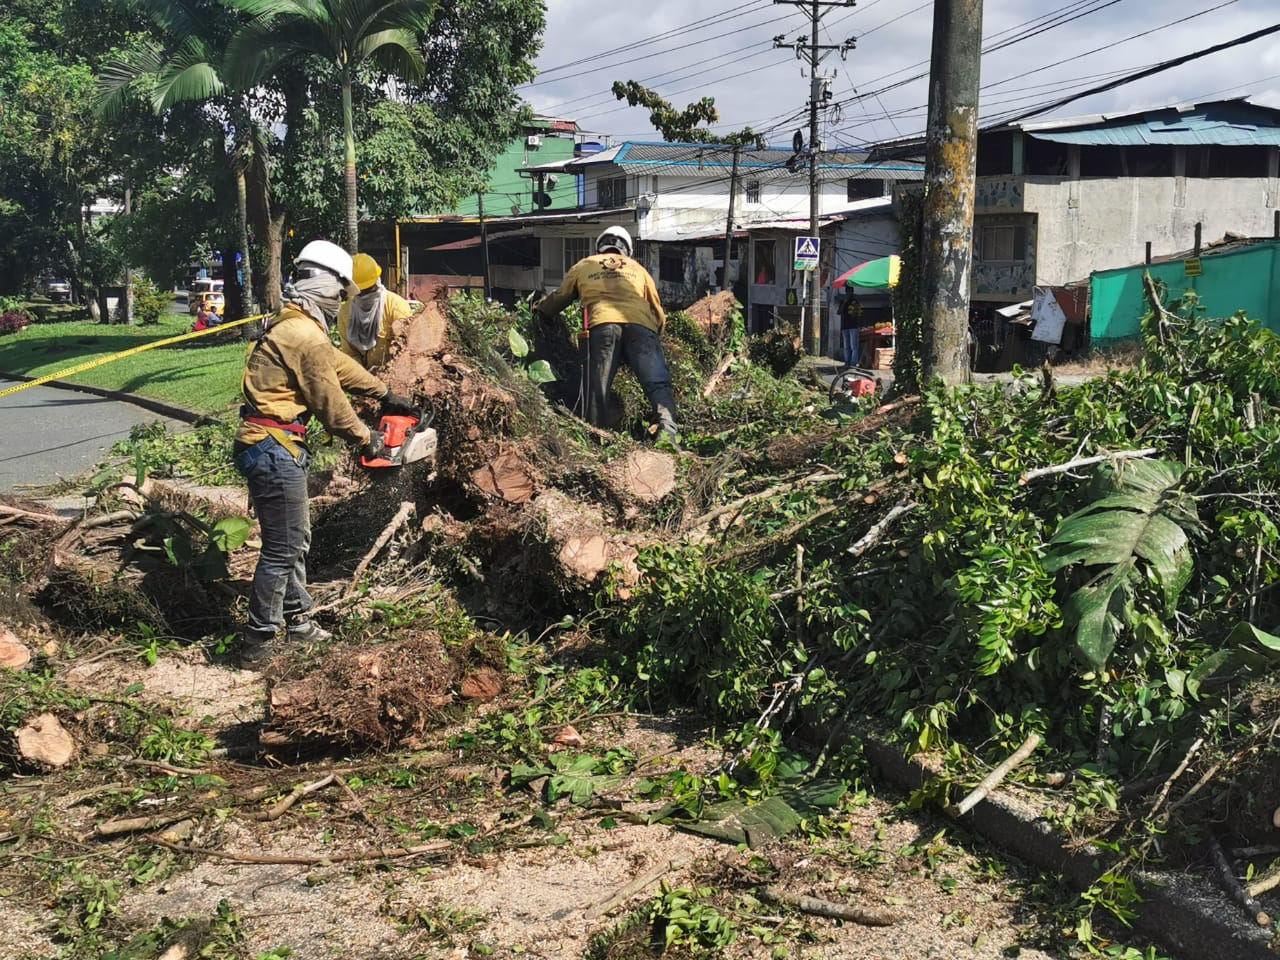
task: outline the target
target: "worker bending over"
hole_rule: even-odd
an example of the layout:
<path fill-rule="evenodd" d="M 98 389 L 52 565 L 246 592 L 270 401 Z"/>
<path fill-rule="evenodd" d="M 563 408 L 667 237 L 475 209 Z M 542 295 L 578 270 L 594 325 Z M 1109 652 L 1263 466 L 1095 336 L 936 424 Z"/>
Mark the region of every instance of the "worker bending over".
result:
<path fill-rule="evenodd" d="M 357 360 L 367 369 L 384 365 L 388 359 L 388 347 L 394 322 L 411 316 L 415 313 L 408 300 L 386 289 L 381 282 L 382 268 L 372 257 L 358 252 L 353 258 L 353 281 L 360 291 L 340 307 L 337 319 L 342 351 Z"/>
<path fill-rule="evenodd" d="M 596 254 L 578 261 L 569 271 L 560 287 L 537 304 L 539 313 L 552 318 L 575 299 L 581 299 L 589 331 L 587 421 L 598 427 L 606 426 L 607 400 L 620 361 L 625 360 L 638 378 L 661 430 L 673 440 L 678 438 L 672 382 L 660 341 L 666 318 L 652 277 L 638 261 L 632 259 L 632 240 L 627 231 L 619 226 L 610 226 L 596 240 Z"/>
<path fill-rule="evenodd" d="M 391 392 L 388 386 L 331 344 L 329 332 L 342 298 L 352 286 L 352 258 L 340 247 L 327 241 L 312 241 L 298 254 L 293 279 L 283 292 L 284 307 L 267 321 L 265 334 L 252 345 L 242 380 L 244 399 L 234 445 L 234 464 L 245 479 L 261 528 L 261 551 L 252 582 L 246 628 L 241 633 L 241 663 L 253 669 L 275 653 L 274 643 L 282 627 L 291 643 L 321 641 L 331 636 L 310 618 L 312 600 L 306 588 L 306 561 L 311 539 L 306 473 L 310 458 L 305 436 L 309 418 L 315 416 L 330 434 L 358 446 L 368 459 L 382 453 L 382 436 L 360 421 L 344 393 L 348 392 L 382 400 L 383 409 L 410 412 L 413 402 Z"/>

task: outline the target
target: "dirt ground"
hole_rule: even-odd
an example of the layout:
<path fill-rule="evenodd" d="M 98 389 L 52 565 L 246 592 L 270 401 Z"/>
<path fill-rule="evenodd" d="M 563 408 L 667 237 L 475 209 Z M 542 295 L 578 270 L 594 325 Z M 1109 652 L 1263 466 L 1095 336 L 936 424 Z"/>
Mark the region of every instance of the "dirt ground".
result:
<path fill-rule="evenodd" d="M 663 880 L 675 887 L 713 887 L 712 903 L 735 918 L 740 937 L 721 954 L 730 957 L 804 957 L 861 960 L 907 957 L 1048 958 L 1067 946 L 1050 907 L 1054 886 L 1001 862 L 977 840 L 931 817 L 908 811 L 897 796 L 852 792 L 824 825 L 822 833 L 751 851 L 663 826 L 627 821 L 644 810 L 630 798 L 636 780 L 668 769 L 708 773 L 722 759 L 706 746 L 706 733 L 684 718 L 630 715 L 583 722 L 579 732 L 592 752 L 626 747 L 639 757 L 634 775 L 583 806 L 545 806 L 527 787 L 512 789 L 502 767 L 467 764 L 462 753 L 440 744 L 407 756 L 328 757 L 298 764 L 268 755 L 259 766 L 216 760 L 200 771 L 236 786 L 258 785 L 264 803 L 337 770 L 351 789 L 318 789 L 275 821 L 254 822 L 260 803 L 198 813 L 168 848 L 147 831 L 112 839 L 92 839 L 94 824 L 111 816 L 94 801 L 148 784 L 131 815 L 190 801 L 196 771 L 155 763 L 148 770 L 90 750 L 73 771 L 13 778 L 0 791 L 10 834 L 3 870 L 0 922 L 8 932 L 0 957 L 53 957 L 63 948 L 42 870 L 49 850 L 36 834 L 69 844 L 85 861 L 136 858 L 152 864 L 148 881 L 124 883 L 112 925 L 141 933 L 167 918 L 209 918 L 223 900 L 238 919 L 246 956 L 348 957 L 581 957 L 592 940 L 653 896 Z M 182 705 L 181 725 L 216 738 L 261 718 L 265 690 L 258 675 L 207 661 L 198 650 L 168 652 L 153 666 L 116 656 L 67 667 L 65 679 L 93 702 L 132 697 L 143 703 Z M 763 904 L 752 894 L 763 878 L 794 893 L 900 913 L 900 921 L 884 928 L 841 922 Z M 418 844 L 431 847 L 427 853 L 342 863 L 323 858 Z M 17 827 L 41 821 L 41 832 Z M 649 880 L 627 894 L 637 877 Z"/>

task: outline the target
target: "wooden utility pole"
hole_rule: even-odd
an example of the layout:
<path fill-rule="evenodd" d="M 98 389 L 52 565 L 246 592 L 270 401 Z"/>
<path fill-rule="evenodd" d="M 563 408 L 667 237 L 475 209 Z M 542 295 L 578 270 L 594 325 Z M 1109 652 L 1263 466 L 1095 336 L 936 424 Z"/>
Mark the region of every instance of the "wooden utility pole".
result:
<path fill-rule="evenodd" d="M 935 0 L 928 114 L 922 252 L 923 357 L 922 372 L 925 380 L 939 379 L 949 387 L 969 380 L 969 314 L 981 44 L 982 0 Z"/>
<path fill-rule="evenodd" d="M 721 292 L 730 289 L 729 274 L 729 266 L 731 258 L 735 201 L 741 146 L 737 144 L 733 145 L 728 210 L 726 225 L 724 258 L 723 262 Z"/>
<path fill-rule="evenodd" d="M 829 7 L 854 7 L 857 0 L 774 0 L 775 4 L 782 3 L 799 7 L 810 17 L 810 35 L 806 38 L 802 36 L 789 43 L 780 36 L 774 40 L 775 47 L 794 47 L 798 59 L 807 54 L 810 79 L 808 160 L 809 164 L 810 237 L 819 237 L 820 201 L 818 168 L 820 160 L 819 112 L 830 98 L 830 77 L 819 77 L 817 69 L 828 51 L 839 51 L 843 59 L 856 43 L 852 37 L 837 45 L 820 45 L 818 41 L 819 23 Z M 811 271 L 806 271 L 804 318 L 802 329 L 805 349 L 811 355 L 820 354 L 822 345 L 821 262 Z"/>

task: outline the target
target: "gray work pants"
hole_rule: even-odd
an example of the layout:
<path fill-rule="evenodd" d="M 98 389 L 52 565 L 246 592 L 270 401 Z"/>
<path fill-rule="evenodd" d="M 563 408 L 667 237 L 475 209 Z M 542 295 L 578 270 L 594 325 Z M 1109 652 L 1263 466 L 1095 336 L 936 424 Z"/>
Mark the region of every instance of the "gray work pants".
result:
<path fill-rule="evenodd" d="M 677 435 L 676 412 L 671 379 L 658 335 L 653 331 L 639 324 L 606 323 L 590 327 L 590 345 L 588 407 L 588 421 L 596 426 L 605 427 L 608 406 L 607 399 L 619 364 L 625 360 L 635 374 L 649 401 L 652 412 L 662 430 L 673 437 Z"/>
<path fill-rule="evenodd" d="M 237 451 L 234 461 L 236 468 L 246 479 L 251 500 L 261 528 L 261 549 L 251 588 L 247 626 L 250 631 L 266 640 L 273 639 L 281 627 L 306 620 L 313 601 L 306 587 L 306 560 L 311 541 L 311 533 L 307 481 L 308 454 L 304 448 L 297 460 L 274 439 L 268 438 Z"/>

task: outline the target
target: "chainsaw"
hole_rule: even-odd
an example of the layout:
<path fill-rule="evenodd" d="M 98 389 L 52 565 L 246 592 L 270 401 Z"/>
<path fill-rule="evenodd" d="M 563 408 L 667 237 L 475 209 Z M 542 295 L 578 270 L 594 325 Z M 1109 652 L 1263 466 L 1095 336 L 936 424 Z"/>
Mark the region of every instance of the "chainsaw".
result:
<path fill-rule="evenodd" d="M 436 415 L 433 407 L 429 413 L 422 407 L 415 414 L 388 414 L 381 417 L 378 430 L 383 436 L 384 447 L 379 456 L 372 458 L 360 457 L 361 464 L 367 468 L 381 468 L 398 467 L 425 459 L 434 455 L 437 445 L 437 432 L 430 425 Z"/>

